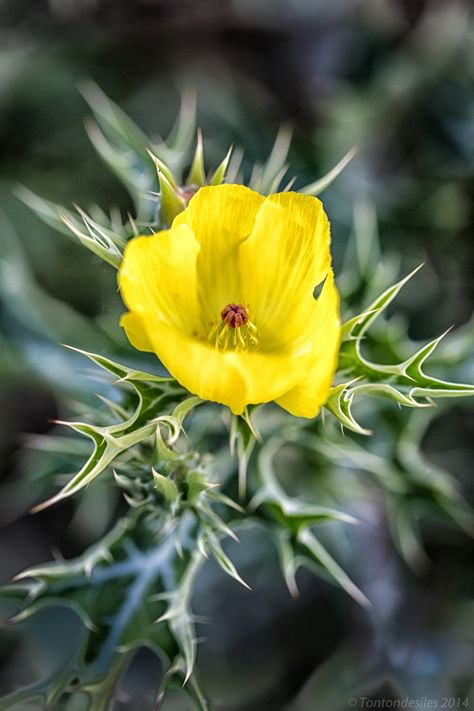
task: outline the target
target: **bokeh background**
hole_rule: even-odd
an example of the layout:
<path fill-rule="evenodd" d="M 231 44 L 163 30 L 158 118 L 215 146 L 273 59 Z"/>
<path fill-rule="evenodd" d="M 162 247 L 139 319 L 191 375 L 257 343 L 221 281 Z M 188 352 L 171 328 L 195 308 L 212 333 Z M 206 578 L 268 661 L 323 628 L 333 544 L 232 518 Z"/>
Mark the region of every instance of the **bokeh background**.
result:
<path fill-rule="evenodd" d="M 53 465 L 45 452 L 22 448 L 26 433 L 46 433 L 52 420 L 68 413 L 69 398 L 93 398 L 94 384 L 86 378 L 79 360 L 56 345 L 61 342 L 117 357 L 128 347 L 116 323 L 122 308 L 113 271 L 72 241 L 48 228 L 15 197 L 15 186 L 22 184 L 44 197 L 66 205 L 117 205 L 125 213 L 132 208 L 128 196 L 98 160 L 83 125 L 90 113 L 79 89 L 91 78 L 151 136 L 166 134 L 174 121 L 183 89 L 197 89 L 199 119 L 210 164 L 218 163 L 230 143 L 245 146 L 247 164 L 266 157 L 281 123 L 288 123 L 295 131 L 289 160 L 301 186 L 329 170 L 356 143 L 359 155 L 323 196 L 331 220 L 337 273 L 352 228 L 354 203 L 363 199 L 376 207 L 382 249 L 398 254 L 403 273 L 425 260 L 425 267 L 397 302 L 413 338 L 427 339 L 470 322 L 474 299 L 474 30 L 472 2 L 446 0 L 191 0 L 0 0 L 0 493 L 0 574 L 3 581 L 24 567 L 58 555 L 75 556 L 102 533 L 117 502 L 106 485 L 99 483 L 79 501 L 33 516 L 26 512 L 42 493 L 42 478 Z M 361 681 L 361 694 L 373 698 L 396 698 L 402 685 L 413 696 L 471 698 L 469 708 L 474 708 L 474 585 L 471 538 L 451 527 L 428 530 L 425 538 L 431 563 L 415 576 L 395 553 L 385 525 L 372 506 L 369 522 L 355 538 L 353 569 L 372 580 L 376 602 L 372 611 L 364 614 L 342 592 L 308 574 L 301 574 L 301 599 L 292 602 L 278 573 L 274 556 L 252 532 L 234 556 L 243 558 L 254 592 L 251 597 L 211 570 L 202 584 L 198 611 L 210 618 L 198 656 L 205 687 L 211 691 L 217 707 L 237 711 L 329 711 L 347 707 L 343 689 L 355 674 Z M 45 613 L 20 631 L 3 632 L 0 644 L 0 692 L 6 692 L 42 673 L 77 622 L 64 613 Z M 474 409 L 465 401 L 435 422 L 424 439 L 425 456 L 455 474 L 467 499 L 473 501 Z M 115 709 L 145 709 L 160 670 L 145 652 L 132 665 Z M 177 696 L 166 703 L 170 709 L 186 709 L 186 702 Z M 474 368 L 469 360 L 464 377 L 474 379 Z"/>

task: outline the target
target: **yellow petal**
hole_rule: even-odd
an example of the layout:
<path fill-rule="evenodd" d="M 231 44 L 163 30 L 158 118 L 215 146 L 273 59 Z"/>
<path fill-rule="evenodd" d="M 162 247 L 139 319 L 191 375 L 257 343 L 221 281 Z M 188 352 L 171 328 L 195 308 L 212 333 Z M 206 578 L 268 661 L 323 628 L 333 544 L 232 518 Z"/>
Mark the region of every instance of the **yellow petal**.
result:
<path fill-rule="evenodd" d="M 308 360 L 307 370 L 304 378 L 292 389 L 277 399 L 277 403 L 292 414 L 296 416 L 311 418 L 317 415 L 322 405 L 326 402 L 337 365 L 340 340 L 339 296 L 334 281 L 332 270 L 330 270 L 325 281 L 323 289 L 317 303 L 316 323 L 312 340 L 312 353 Z"/>
<path fill-rule="evenodd" d="M 140 317 L 136 313 L 128 312 L 123 314 L 120 320 L 120 324 L 123 328 L 131 344 L 138 350 L 149 352 L 153 352 L 153 347 L 149 339 L 144 325 Z"/>
<path fill-rule="evenodd" d="M 190 227 L 201 247 L 197 263 L 198 289 L 198 297 L 205 322 L 210 325 L 219 315 L 221 310 L 228 304 L 234 302 L 238 303 L 242 300 L 241 289 L 241 280 L 238 268 L 238 247 L 251 233 L 258 210 L 264 199 L 261 195 L 242 185 L 224 185 L 201 188 L 191 200 L 187 208 L 174 220 L 173 227 L 184 224 Z"/>
<path fill-rule="evenodd" d="M 288 192 L 272 195 L 266 198 L 257 215 L 251 236 L 239 248 L 239 260 L 244 298 L 249 307 L 251 317 L 258 326 L 262 347 L 266 350 L 270 350 L 289 347 L 294 348 L 307 339 L 314 323 L 315 303 L 312 290 L 324 279 L 330 266 L 329 236 L 329 224 L 320 201 L 314 197 Z"/>
<path fill-rule="evenodd" d="M 203 399 L 220 402 L 239 415 L 247 405 L 275 401 L 295 415 L 314 416 L 326 398 L 334 373 L 339 341 L 338 298 L 331 271 L 318 302 L 313 297 L 313 288 L 328 272 L 330 265 L 328 222 L 318 200 L 310 197 L 292 194 L 275 195 L 265 198 L 242 186 L 223 185 L 201 189 L 191 201 L 187 209 L 175 219 L 170 230 L 132 240 L 127 247 L 119 274 L 121 292 L 130 312 L 123 316 L 122 324 L 133 345 L 140 349 L 154 351 L 171 374 L 186 388 Z M 209 341 L 209 326 L 218 319 L 221 308 L 232 302 L 248 304 L 259 331 L 260 342 L 257 349 L 248 351 L 219 351 Z"/>
<path fill-rule="evenodd" d="M 236 414 L 241 414 L 247 403 L 247 392 L 245 379 L 242 372 L 242 365 L 233 353 L 225 354 L 217 351 L 208 344 L 192 338 L 162 322 L 155 321 L 149 324 L 150 339 L 155 351 L 165 367 L 174 378 L 190 392 L 205 400 L 215 401 L 227 405 Z"/>
<path fill-rule="evenodd" d="M 196 270 L 196 261 L 199 250 L 199 245 L 189 227 L 182 225 L 155 234 L 149 237 L 136 237 L 128 243 L 119 273 L 119 284 L 123 299 L 130 310 L 141 317 L 143 323 L 148 331 L 148 319 L 150 315 L 190 335 L 204 336 L 204 330 L 197 303 Z"/>
<path fill-rule="evenodd" d="M 187 336 L 167 324 L 150 318 L 147 323 L 147 331 L 153 348 L 168 371 L 185 388 L 203 399 L 218 402 L 228 406 L 236 414 L 242 413 L 246 405 L 272 401 L 281 396 L 295 385 L 307 371 L 307 355 L 292 356 L 276 354 L 226 352 L 218 351 L 208 343 Z"/>

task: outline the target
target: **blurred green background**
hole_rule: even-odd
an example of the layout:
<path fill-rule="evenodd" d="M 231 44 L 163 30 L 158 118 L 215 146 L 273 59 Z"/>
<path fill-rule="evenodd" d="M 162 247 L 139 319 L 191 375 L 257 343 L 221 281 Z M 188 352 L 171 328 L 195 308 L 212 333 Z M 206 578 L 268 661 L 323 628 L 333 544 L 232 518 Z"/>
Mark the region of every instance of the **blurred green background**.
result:
<path fill-rule="evenodd" d="M 33 517 L 26 512 L 42 493 L 42 478 L 53 465 L 44 453 L 20 449 L 25 434 L 49 431 L 52 419 L 69 412 L 69 397 L 92 398 L 93 384 L 84 375 L 82 361 L 58 347 L 58 341 L 115 357 L 128 347 L 116 323 L 122 308 L 113 271 L 74 242 L 48 228 L 13 195 L 16 184 L 23 184 L 41 196 L 64 204 L 118 206 L 124 214 L 131 209 L 130 199 L 97 158 L 83 126 L 90 113 L 79 91 L 83 81 L 92 79 L 151 136 L 167 134 L 174 120 L 183 89 L 197 89 L 199 122 L 211 166 L 218 163 L 230 143 L 245 147 L 244 167 L 267 156 L 281 122 L 294 127 L 290 169 L 300 187 L 326 172 L 356 143 L 360 153 L 322 197 L 331 220 L 337 275 L 352 227 L 354 203 L 363 199 L 376 205 L 382 249 L 399 255 L 403 273 L 425 260 L 426 266 L 396 302 L 413 338 L 427 339 L 470 321 L 474 298 L 474 27 L 472 2 L 413 0 L 185 0 L 0 0 L 0 475 L 2 479 L 0 553 L 2 581 L 28 565 L 51 558 L 52 550 L 68 557 L 79 553 L 104 530 L 117 503 L 100 481 L 81 503 L 68 503 Z M 205 684 L 222 708 L 236 711 L 345 709 L 337 693 L 354 673 L 361 681 L 361 692 L 372 698 L 395 698 L 401 680 L 412 696 L 469 696 L 474 709 L 474 578 L 470 564 L 472 540 L 450 528 L 427 531 L 427 549 L 432 562 L 419 577 L 412 575 L 395 553 L 375 498 L 367 503 L 367 523 L 357 535 L 355 569 L 370 582 L 375 601 L 373 611 L 364 614 L 341 592 L 308 574 L 302 575 L 300 601 L 291 602 L 265 544 L 249 531 L 235 557 L 252 548 L 249 579 L 255 592 L 250 596 L 210 571 L 202 585 L 197 608 L 213 622 L 203 627 L 199 661 Z M 29 623 L 28 634 L 5 633 L 0 648 L 0 692 L 35 678 L 51 661 L 62 637 L 75 634 L 72 616 L 48 617 Z M 423 441 L 427 456 L 459 477 L 466 498 L 474 500 L 472 480 L 474 410 L 464 402 L 434 422 Z M 145 709 L 159 671 L 144 652 L 130 669 L 115 709 Z M 466 363 L 463 380 L 474 382 L 474 359 Z M 177 696 L 168 708 L 187 708 Z"/>

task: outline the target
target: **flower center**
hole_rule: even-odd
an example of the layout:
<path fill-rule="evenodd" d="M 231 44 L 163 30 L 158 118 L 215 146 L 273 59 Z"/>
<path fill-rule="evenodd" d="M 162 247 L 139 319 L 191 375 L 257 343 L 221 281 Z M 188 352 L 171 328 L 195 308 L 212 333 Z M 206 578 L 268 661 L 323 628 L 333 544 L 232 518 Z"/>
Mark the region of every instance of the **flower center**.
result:
<path fill-rule="evenodd" d="M 234 304 L 230 303 L 221 312 L 221 319 L 226 325 L 232 328 L 239 328 L 245 325 L 249 319 L 249 315 L 246 307 L 240 304 Z"/>
<path fill-rule="evenodd" d="M 214 324 L 209 335 L 209 339 L 217 349 L 223 351 L 234 350 L 238 351 L 254 349 L 258 344 L 257 329 L 250 318 L 249 312 L 247 307 L 241 304 L 230 303 L 220 311 L 220 322 L 218 321 Z"/>

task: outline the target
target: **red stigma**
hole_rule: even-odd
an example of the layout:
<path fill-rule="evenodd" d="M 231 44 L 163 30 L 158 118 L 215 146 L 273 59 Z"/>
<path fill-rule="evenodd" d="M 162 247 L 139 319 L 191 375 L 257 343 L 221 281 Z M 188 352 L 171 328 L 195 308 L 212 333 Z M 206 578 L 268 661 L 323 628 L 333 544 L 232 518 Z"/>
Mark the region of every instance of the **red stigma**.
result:
<path fill-rule="evenodd" d="M 247 309 L 241 304 L 236 304 L 230 303 L 221 312 L 222 321 L 231 328 L 239 328 L 245 325 L 249 319 L 249 315 Z"/>

